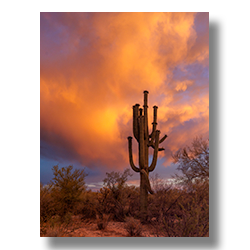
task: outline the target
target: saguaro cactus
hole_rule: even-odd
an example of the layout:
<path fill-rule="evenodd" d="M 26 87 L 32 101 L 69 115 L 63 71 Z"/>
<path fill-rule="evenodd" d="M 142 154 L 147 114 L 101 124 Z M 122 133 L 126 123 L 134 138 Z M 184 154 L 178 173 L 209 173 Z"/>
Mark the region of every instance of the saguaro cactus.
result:
<path fill-rule="evenodd" d="M 130 136 L 128 137 L 129 159 L 131 168 L 136 172 L 140 173 L 140 210 L 142 219 L 146 219 L 145 218 L 147 212 L 148 198 L 148 192 L 153 194 L 153 190 L 151 188 L 149 180 L 149 172 L 151 172 L 155 169 L 158 155 L 158 151 L 164 150 L 164 148 L 159 148 L 159 144 L 163 142 L 167 138 L 167 134 L 161 139 L 159 139 L 160 130 L 156 130 L 157 124 L 157 111 L 158 107 L 154 105 L 153 110 L 154 108 L 153 115 L 152 132 L 153 133 L 149 134 L 148 125 L 148 104 L 147 106 L 148 98 L 148 91 L 144 91 L 144 103 L 143 108 L 139 108 L 140 104 L 135 104 L 133 107 L 133 132 L 134 136 L 138 143 L 139 149 L 139 167 L 136 167 L 133 161 L 132 150 L 132 137 Z M 153 158 L 151 165 L 149 166 L 148 162 L 149 156 L 149 147 L 151 147 L 154 149 Z"/>

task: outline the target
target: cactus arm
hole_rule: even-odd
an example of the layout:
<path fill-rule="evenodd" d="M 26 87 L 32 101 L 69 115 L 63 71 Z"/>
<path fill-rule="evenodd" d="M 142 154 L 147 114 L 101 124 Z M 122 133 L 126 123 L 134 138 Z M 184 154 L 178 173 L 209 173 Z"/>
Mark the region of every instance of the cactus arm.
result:
<path fill-rule="evenodd" d="M 146 182 L 145 183 L 148 191 L 152 194 L 154 194 L 153 190 L 151 189 L 151 185 L 150 184 L 148 175 L 144 169 L 143 169 L 140 171 L 145 177 Z"/>
<path fill-rule="evenodd" d="M 160 139 L 159 143 L 162 143 L 167 137 L 167 135 L 163 135 L 165 136 L 161 139 Z"/>
<path fill-rule="evenodd" d="M 144 117 L 145 135 L 146 141 L 148 138 L 148 104 L 147 106 L 148 100 L 148 91 L 144 91 L 144 106 L 143 104 L 144 110 Z"/>
<path fill-rule="evenodd" d="M 152 138 L 152 142 L 154 140 L 155 136 L 156 129 L 157 123 L 157 111 L 158 107 L 156 106 L 154 106 L 153 109 L 154 109 L 153 114 L 152 133 L 150 134 L 150 138 Z"/>
<path fill-rule="evenodd" d="M 156 123 L 157 125 L 157 111 L 158 107 L 157 106 L 153 106 L 154 111 L 153 118 L 153 123 Z"/>
<path fill-rule="evenodd" d="M 149 139 L 150 137 L 152 142 L 153 142 L 155 138 L 155 134 L 157 122 L 156 124 L 154 123 L 152 123 L 153 127 L 152 125 L 152 133 L 149 135 Z"/>
<path fill-rule="evenodd" d="M 153 140 L 150 140 L 148 144 L 146 145 L 149 147 L 153 147 L 154 149 L 154 145 Z"/>
<path fill-rule="evenodd" d="M 155 148 L 154 144 L 150 143 L 149 142 L 148 146 L 153 148 L 154 150 Z M 160 149 L 158 146 L 158 151 L 162 151 L 166 149 L 162 147 Z"/>
<path fill-rule="evenodd" d="M 138 124 L 138 120 L 139 108 L 139 104 L 137 104 L 133 106 L 133 132 L 134 136 L 139 143 L 139 137 Z"/>
<path fill-rule="evenodd" d="M 144 91 L 144 106 L 143 104 L 144 112 L 144 140 L 145 138 L 144 143 L 144 162 L 145 168 L 148 167 L 148 150 L 147 143 L 149 142 L 149 138 L 148 123 L 148 91 Z"/>
<path fill-rule="evenodd" d="M 159 144 L 163 142 L 167 137 L 167 135 L 163 135 L 165 136 L 161 139 L 160 138 Z M 149 146 L 151 146 L 154 150 L 155 147 L 153 142 L 151 141 L 153 140 L 151 140 L 148 145 Z M 157 149 L 159 150 L 157 151 L 161 151 L 166 150 L 162 147 Z"/>
<path fill-rule="evenodd" d="M 129 152 L 129 159 L 131 168 L 136 172 L 140 172 L 139 168 L 138 168 L 134 165 L 132 151 L 132 137 L 128 137 Z"/>
<path fill-rule="evenodd" d="M 149 168 L 148 167 L 149 172 L 151 172 L 155 169 L 157 161 L 158 152 L 159 142 L 159 137 L 160 131 L 158 130 L 156 131 L 155 142 L 154 151 L 153 158 L 152 162 Z"/>

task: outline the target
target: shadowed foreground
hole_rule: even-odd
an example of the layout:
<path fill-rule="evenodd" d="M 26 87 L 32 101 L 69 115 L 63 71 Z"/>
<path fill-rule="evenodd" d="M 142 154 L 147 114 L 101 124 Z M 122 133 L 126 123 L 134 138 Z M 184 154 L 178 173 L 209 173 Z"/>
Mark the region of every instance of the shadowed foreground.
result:
<path fill-rule="evenodd" d="M 140 202 L 140 188 L 126 185 L 127 178 L 131 175 L 129 168 L 122 173 L 118 172 L 106 173 L 106 177 L 103 181 L 104 187 L 96 192 L 90 190 L 86 190 L 85 183 L 86 174 L 84 169 L 72 172 L 73 168 L 72 166 L 60 169 L 56 166 L 52 167 L 54 177 L 50 184 L 45 186 L 41 185 L 40 196 L 40 222 L 41 236 L 54 237 L 124 237 L 128 236 L 133 237 L 209 237 L 209 151 L 208 142 L 204 141 L 200 138 L 195 138 L 191 146 L 178 150 L 173 156 L 174 162 L 178 165 L 177 169 L 182 173 L 174 177 L 175 183 L 170 185 L 162 180 L 156 175 L 152 175 L 151 178 L 153 193 L 148 196 L 148 210 L 143 219 L 141 219 Z"/>
<path fill-rule="evenodd" d="M 82 222 L 79 216 L 74 216 L 71 223 L 68 225 L 54 226 L 54 228 L 50 227 L 41 227 L 41 237 L 130 237 L 131 235 L 127 229 L 126 222 L 120 222 L 110 221 L 105 229 L 101 230 L 97 226 L 98 220 L 94 220 L 94 219 Z M 162 237 L 165 235 L 160 235 L 154 227 L 150 225 L 140 225 L 141 229 L 139 235 L 134 236 L 141 237 Z"/>

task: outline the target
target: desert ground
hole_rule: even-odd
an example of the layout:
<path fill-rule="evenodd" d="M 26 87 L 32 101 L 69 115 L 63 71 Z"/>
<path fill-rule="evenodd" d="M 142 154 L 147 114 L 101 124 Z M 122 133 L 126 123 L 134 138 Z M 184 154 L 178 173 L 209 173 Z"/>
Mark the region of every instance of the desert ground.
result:
<path fill-rule="evenodd" d="M 52 226 L 46 227 L 41 226 L 41 237 L 132 237 L 126 229 L 126 222 L 119 222 L 110 220 L 107 225 L 105 229 L 98 229 L 98 220 L 96 219 L 86 220 L 82 221 L 79 216 L 74 216 L 70 225 L 66 226 L 65 225 L 50 227 Z M 159 231 L 154 226 L 150 225 L 143 225 L 138 221 L 139 226 L 141 231 L 137 237 L 163 237 Z"/>

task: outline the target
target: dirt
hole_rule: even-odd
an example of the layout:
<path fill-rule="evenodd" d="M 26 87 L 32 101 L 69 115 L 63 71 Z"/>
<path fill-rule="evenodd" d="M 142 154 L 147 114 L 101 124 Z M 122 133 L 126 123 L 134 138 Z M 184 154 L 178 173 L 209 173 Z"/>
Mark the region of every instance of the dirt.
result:
<path fill-rule="evenodd" d="M 109 221 L 107 227 L 102 230 L 98 229 L 97 220 L 90 220 L 82 221 L 76 217 L 68 227 L 63 226 L 59 227 L 46 227 L 46 229 L 42 230 L 41 236 L 44 237 L 130 237 L 129 233 L 125 230 L 125 222 Z M 140 237 L 159 237 L 154 227 L 150 225 L 141 225 L 142 229 Z"/>

